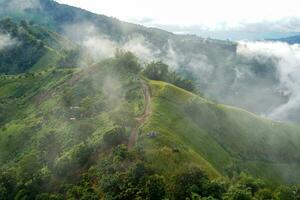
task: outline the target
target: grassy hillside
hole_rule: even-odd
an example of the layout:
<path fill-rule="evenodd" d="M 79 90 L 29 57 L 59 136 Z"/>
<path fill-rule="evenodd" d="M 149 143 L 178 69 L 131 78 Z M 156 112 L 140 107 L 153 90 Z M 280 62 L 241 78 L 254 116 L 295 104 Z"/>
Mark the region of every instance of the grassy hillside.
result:
<path fill-rule="evenodd" d="M 285 124 L 262 118 L 243 110 L 214 103 L 176 87 L 163 82 L 151 81 L 150 83 L 152 90 L 152 114 L 148 121 L 142 129 L 142 133 L 140 136 L 139 144 L 147 149 L 147 154 L 149 154 L 149 162 L 157 168 L 166 173 L 171 171 L 189 160 L 198 164 L 210 174 L 215 177 L 218 174 L 226 174 L 228 169 L 246 171 L 256 176 L 265 178 L 273 182 L 281 183 L 279 182 L 294 183 L 299 181 L 299 169 L 298 167 L 300 162 L 298 153 L 300 149 L 299 142 L 300 141 L 299 126 Z M 154 138 L 149 138 L 146 134 L 150 131 L 155 131 L 159 134 Z M 178 149 L 180 153 L 174 152 L 174 148 Z"/>
<path fill-rule="evenodd" d="M 245 171 L 252 175 L 268 179 L 273 187 L 275 183 L 286 183 L 297 182 L 299 177 L 298 156 L 299 127 L 270 121 L 256 116 L 243 110 L 214 103 L 165 82 L 141 80 L 140 69 L 137 60 L 131 53 L 119 52 L 115 57 L 84 69 L 63 69 L 51 68 L 36 72 L 14 75 L 0 75 L 0 197 L 7 199 L 38 199 L 42 198 L 67 199 L 144 199 L 160 199 L 164 197 L 171 199 L 180 199 L 197 195 L 219 199 L 239 195 L 250 197 L 257 195 L 259 191 L 267 188 L 260 181 L 238 173 Z M 143 122 L 135 147 L 127 147 L 128 141 L 139 120 Z M 151 89 L 151 102 L 146 101 L 145 88 L 147 83 Z M 142 119 L 145 107 L 151 115 Z M 294 188 L 288 188 L 288 194 L 294 195 Z M 286 194 L 275 190 L 274 195 Z M 155 133 L 152 137 L 149 132 Z"/>
<path fill-rule="evenodd" d="M 139 60 L 132 53 L 119 50 L 115 56 L 95 64 L 86 63 L 86 67 L 77 67 L 81 48 L 57 34 L 42 27 L 24 22 L 16 23 L 6 19 L 0 22 L 1 34 L 8 35 L 18 45 L 0 51 L 0 199 L 164 199 L 200 199 L 200 196 L 218 199 L 251 199 L 259 195 L 266 196 L 270 195 L 276 199 L 294 199 L 287 195 L 297 196 L 300 191 L 296 186 L 271 191 L 259 180 L 240 173 L 245 172 L 251 175 L 268 180 L 272 188 L 276 184 L 299 183 L 300 142 L 299 126 L 286 124 L 259 117 L 244 110 L 215 103 L 168 83 L 148 80 L 141 75 L 153 74 L 162 75 L 164 70 L 166 76 L 162 79 L 194 91 L 193 83 L 174 72 L 168 72 L 167 66 L 160 62 L 153 62 L 151 70 L 142 70 Z M 218 41 L 205 41 L 195 38 L 202 46 L 189 46 L 189 36 L 183 40 L 179 37 L 153 29 L 147 37 L 152 38 L 154 43 L 162 40 L 167 41 L 165 36 L 177 38 L 182 51 L 187 50 L 204 53 L 207 48 L 212 55 L 224 53 L 224 48 L 230 52 L 234 51 L 234 44 Z M 74 8 L 62 5 L 60 12 L 51 11 L 56 15 L 68 8 L 70 13 Z M 84 11 L 82 15 L 90 19 L 95 15 Z M 148 33 L 145 28 L 131 30 Z M 123 28 L 122 23 L 112 22 Z M 59 6 L 53 2 L 47 6 Z M 285 198 L 277 197 L 285 194 Z"/>
<path fill-rule="evenodd" d="M 128 130 L 132 125 L 134 116 L 136 116 L 142 111 L 143 105 L 143 100 L 142 89 L 137 75 L 127 72 L 126 65 L 123 70 L 119 70 L 121 59 L 106 60 L 105 62 L 86 69 L 48 69 L 44 71 L 15 75 L 0 75 L 0 123 L 1 127 L 0 132 L 0 168 L 4 169 L 19 165 L 28 156 L 32 155 L 37 156 L 37 160 L 46 159 L 39 166 L 46 166 L 52 170 L 56 169 L 63 159 L 65 165 L 77 148 L 80 152 L 80 148 L 92 150 L 97 149 L 99 144 L 102 144 L 102 135 L 118 126 L 123 126 Z M 43 147 L 44 142 L 49 142 L 48 147 Z M 28 163 L 29 167 L 31 167 L 31 163 Z M 37 171 L 42 169 L 38 167 Z M 126 130 L 126 134 L 130 133 Z"/>
<path fill-rule="evenodd" d="M 35 4 L 22 9 L 15 9 L 11 7 L 11 0 L 2 0 L 0 3 L 0 17 L 9 16 L 18 21 L 25 19 L 34 23 L 41 25 L 61 34 L 78 44 L 83 44 L 96 36 L 100 38 L 105 38 L 115 44 L 122 46 L 124 45 L 134 50 L 136 54 L 140 53 L 142 57 L 148 61 L 153 59 L 162 60 L 166 62 L 182 76 L 188 79 L 194 79 L 197 83 L 197 90 L 203 94 L 209 99 L 213 99 L 221 103 L 240 107 L 255 113 L 268 115 L 277 107 L 289 101 L 289 97 L 282 95 L 281 89 L 273 89 L 280 88 L 281 84 L 276 72 L 277 62 L 272 59 L 265 57 L 262 62 L 256 58 L 251 58 L 243 56 L 238 50 L 240 45 L 235 42 L 203 38 L 193 35 L 178 35 L 162 30 L 124 22 L 107 16 L 95 14 L 82 9 L 60 4 L 52 0 L 34 0 Z M 291 114 L 284 120 L 296 122 L 300 121 L 297 115 Z M 132 41 L 148 50 L 140 52 L 140 48 L 133 48 Z M 72 65 L 74 63 L 64 62 L 64 66 Z M 97 45 L 97 48 L 101 49 L 102 45 Z"/>
<path fill-rule="evenodd" d="M 34 71 L 44 70 L 51 67 L 58 66 L 58 64 L 62 59 L 68 55 L 66 49 L 72 48 L 76 49 L 75 45 L 59 35 L 37 25 L 30 25 L 24 21 L 17 23 L 9 18 L 5 18 L 0 20 L 0 39 L 4 46 L 0 50 L 0 73 L 13 74 L 23 73 L 27 72 Z"/>

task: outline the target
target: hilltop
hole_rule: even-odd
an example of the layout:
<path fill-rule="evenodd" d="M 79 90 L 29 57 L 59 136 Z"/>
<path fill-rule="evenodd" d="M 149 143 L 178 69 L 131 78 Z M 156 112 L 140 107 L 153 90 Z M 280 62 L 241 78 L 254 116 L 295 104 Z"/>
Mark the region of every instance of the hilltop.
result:
<path fill-rule="evenodd" d="M 108 55 L 112 57 L 114 47 L 124 48 L 134 53 L 145 62 L 156 60 L 162 60 L 183 77 L 195 81 L 198 92 L 203 94 L 207 98 L 212 99 L 221 103 L 240 107 L 257 114 L 270 115 L 276 108 L 289 102 L 290 96 L 284 95 L 282 91 L 287 89 L 282 86 L 284 84 L 278 75 L 277 59 L 266 57 L 262 61 L 256 57 L 253 57 L 242 54 L 239 50 L 241 47 L 239 43 L 199 37 L 194 35 L 178 35 L 162 30 L 154 28 L 148 28 L 140 25 L 124 22 L 114 18 L 92 13 L 88 11 L 70 6 L 61 4 L 51 0 L 33 0 L 34 4 L 30 4 L 21 9 L 16 10 L 11 8 L 9 1 L 2 0 L 1 5 L 2 11 L 0 16 L 8 16 L 18 21 L 25 19 L 29 22 L 43 26 L 62 35 L 69 40 L 84 48 L 84 52 L 88 52 L 92 54 L 93 63 Z M 299 122 L 300 118 L 295 114 L 279 120 L 291 122 Z M 70 57 L 76 58 L 80 56 L 73 52 Z"/>
<path fill-rule="evenodd" d="M 299 133 L 299 126 L 286 124 L 259 117 L 244 110 L 215 103 L 202 98 L 175 86 L 163 82 L 151 81 L 150 83 L 152 90 L 152 112 L 151 116 L 144 126 L 140 139 L 139 145 L 149 150 L 149 156 L 154 166 L 166 173 L 171 172 L 179 167 L 180 163 L 184 163 L 190 160 L 200 165 L 214 176 L 221 174 L 225 175 L 231 169 L 245 171 L 255 176 L 264 178 L 274 183 L 278 183 L 287 181 L 296 183 L 299 179 L 299 173 L 298 169 L 299 163 L 298 149 Z M 149 139 L 145 133 L 151 131 L 155 131 L 159 134 L 153 139 Z M 173 148 L 178 148 L 180 154 L 171 153 Z"/>
<path fill-rule="evenodd" d="M 189 35 L 180 36 L 160 30 L 139 26 L 50 1 L 39 1 L 38 7 L 27 7 L 16 12 L 8 9 L 9 1 L 1 1 L 1 15 L 6 16 L 0 23 L 0 35 L 11 44 L 0 49 L 0 199 L 183 199 L 297 199 L 300 190 L 297 186 L 280 186 L 300 183 L 299 125 L 276 121 L 256 115 L 251 110 L 258 112 L 260 108 L 255 107 L 257 102 L 264 102 L 260 105 L 263 109 L 267 104 L 271 107 L 286 101 L 287 97 L 269 89 L 277 84 L 275 64 L 269 60 L 263 63 L 237 55 L 238 43 L 201 38 Z M 81 23 L 88 24 L 92 33 L 86 37 L 72 37 L 64 30 L 71 25 L 82 28 Z M 113 53 L 104 58 L 94 53 L 103 50 L 98 46 L 113 49 Z M 260 95 L 251 105 L 243 104 L 246 98 L 249 102 L 259 87 Z M 92 48 L 87 48 L 86 40 L 93 37 L 100 39 L 100 45 L 92 40 Z M 234 75 L 244 69 L 250 75 L 238 80 Z M 209 98 L 214 97 L 249 110 L 223 104 Z M 136 51 L 130 52 L 132 43 L 143 49 L 143 55 Z M 149 50 L 159 52 L 152 57 L 142 56 Z M 263 97 L 269 93 L 276 101 L 268 102 Z M 231 99 L 241 100 L 236 102 Z"/>

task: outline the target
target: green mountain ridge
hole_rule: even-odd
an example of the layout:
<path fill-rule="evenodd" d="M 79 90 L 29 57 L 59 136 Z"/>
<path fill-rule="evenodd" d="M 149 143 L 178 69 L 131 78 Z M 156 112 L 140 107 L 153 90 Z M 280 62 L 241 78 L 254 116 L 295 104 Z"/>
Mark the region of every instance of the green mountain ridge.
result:
<path fill-rule="evenodd" d="M 58 22 L 61 17 L 78 22 L 82 17 L 95 18 L 94 14 L 84 11 L 82 15 L 74 17 L 73 8 L 63 6 L 51 1 L 41 1 L 49 13 L 44 15 L 49 21 L 36 17 L 42 15 L 40 8 L 35 10 L 29 9 L 33 19 L 40 20 L 37 24 L 16 20 L 16 18 L 23 19 L 24 10 L 11 20 L 7 18 L 0 22 L 1 32 L 16 39 L 21 44 L 0 52 L 0 199 L 177 199 L 297 199 L 300 190 L 296 186 L 276 188 L 280 185 L 299 184 L 300 172 L 299 141 L 300 143 L 300 125 L 273 121 L 237 107 L 220 104 L 166 82 L 147 79 L 147 66 L 155 65 L 169 67 L 161 62 L 154 62 L 144 66 L 143 62 L 132 53 L 121 50 L 116 51 L 115 56 L 101 61 L 92 61 L 85 68 L 78 64 L 82 47 L 74 41 L 61 34 Z M 176 51 L 202 52 L 212 60 L 217 54 L 222 54 L 221 58 L 215 60 L 217 66 L 235 51 L 236 44 L 227 41 L 207 40 L 192 36 L 178 36 L 158 30 L 140 27 L 153 43 L 162 46 L 172 37 L 177 45 Z M 165 80 L 178 85 L 188 83 L 185 78 L 190 78 L 184 68 L 178 68 L 176 72 L 169 72 Z M 106 24 L 112 18 L 106 18 L 101 25 L 111 27 L 106 31 L 115 39 L 133 32 L 112 31 L 112 27 L 124 26 L 120 21 L 117 26 L 110 26 Z M 269 67 L 265 72 L 257 70 L 262 79 L 274 73 L 271 65 L 263 64 Z M 217 73 L 225 75 L 232 70 L 225 62 Z M 154 75 L 162 75 L 164 70 L 155 68 Z M 270 78 L 268 84 L 276 82 Z"/>
<path fill-rule="evenodd" d="M 32 7 L 16 12 L 15 10 L 7 8 L 8 0 L 2 0 L 2 8 L 3 12 L 0 12 L 0 16 L 9 16 L 16 20 L 20 20 L 25 19 L 32 22 L 49 28 L 53 31 L 61 34 L 73 42 L 79 44 L 82 42 L 91 42 L 88 38 L 99 38 L 104 37 L 111 42 L 121 46 L 126 45 L 133 50 L 135 54 L 142 54 L 138 57 L 146 57 L 147 61 L 155 59 L 162 60 L 168 64 L 182 76 L 188 79 L 194 80 L 197 84 L 197 90 L 210 99 L 213 99 L 221 103 L 240 107 L 255 113 L 260 114 L 269 115 L 277 107 L 288 102 L 290 97 L 282 94 L 280 78 L 278 77 L 277 60 L 272 58 L 265 58 L 262 62 L 255 57 L 249 58 L 239 54 L 237 50 L 240 45 L 235 42 L 218 40 L 200 37 L 192 35 L 177 35 L 169 32 L 154 28 L 149 28 L 139 25 L 124 22 L 114 18 L 92 13 L 82 9 L 66 5 L 60 4 L 51 0 L 34 0 L 39 6 Z M 298 123 L 300 119 L 297 114 L 290 113 L 287 117 L 279 120 Z M 95 49 L 96 42 L 93 42 L 89 49 Z M 100 43 L 97 48 L 101 50 Z M 75 29 L 68 32 L 73 27 Z"/>
<path fill-rule="evenodd" d="M 153 130 L 158 131 L 160 135 L 151 142 L 147 141 L 147 136 L 143 135 L 141 137 L 143 147 L 150 146 L 154 151 L 153 159 L 159 156 L 162 151 L 175 145 L 185 153 L 192 152 L 191 155 L 198 154 L 211 164 L 206 166 L 211 166 L 221 174 L 225 173 L 228 166 L 239 168 L 259 177 L 263 177 L 277 183 L 284 181 L 291 181 L 295 183 L 299 180 L 297 167 L 299 162 L 298 150 L 297 149 L 299 138 L 299 126 L 281 123 L 262 118 L 243 110 L 214 103 L 196 96 L 183 90 L 162 82 L 150 82 L 153 89 L 153 113 L 143 129 L 145 132 Z M 178 166 L 170 166 L 170 168 L 163 167 L 159 168 L 171 171 Z M 168 154 L 164 159 L 168 162 L 172 157 Z M 285 171 L 286 174 L 282 174 L 280 170 Z M 277 176 L 273 175 L 277 172 Z"/>
<path fill-rule="evenodd" d="M 76 47 L 75 45 L 59 35 L 44 28 L 37 25 L 30 25 L 25 21 L 23 21 L 19 24 L 16 23 L 9 18 L 4 18 L 0 23 L 0 30 L 1 34 L 9 36 L 11 41 L 12 39 L 15 44 L 8 48 L 1 51 L 0 56 L 1 61 L 0 66 L 0 72 L 8 74 L 15 74 L 28 72 L 37 70 L 41 70 L 58 65 L 59 61 L 63 59 L 65 55 L 64 51 L 68 49 Z"/>
<path fill-rule="evenodd" d="M 148 80 L 138 75 L 136 59 L 129 53 L 125 53 L 85 69 L 50 69 L 29 74 L 9 75 L 2 75 L 0 79 L 1 83 L 0 103 L 1 107 L 0 155 L 2 176 L 12 173 L 20 188 L 28 192 L 24 194 L 19 191 L 18 195 L 28 195 L 28 199 L 42 192 L 57 192 L 53 185 L 62 186 L 67 183 L 78 183 L 86 173 L 91 173 L 91 177 L 99 177 L 94 172 L 103 168 L 103 164 L 109 162 L 110 149 L 117 144 L 127 144 L 135 124 L 135 118 L 141 115 L 145 106 L 142 82 L 150 86 L 151 102 L 150 114 L 140 128 L 136 143 L 125 160 L 115 161 L 107 166 L 117 166 L 117 171 L 124 161 L 127 167 L 135 166 L 135 162 L 143 164 L 161 176 L 165 177 L 166 187 L 172 187 L 174 175 L 188 170 L 188 166 L 197 167 L 204 171 L 210 179 L 231 176 L 236 173 L 244 172 L 263 179 L 270 185 L 298 183 L 299 177 L 299 158 L 298 154 L 299 126 L 276 122 L 260 117 L 241 109 L 214 103 L 168 83 Z M 99 182 L 95 182 L 93 188 L 105 189 Z M 42 181 L 40 186 L 35 185 L 36 181 Z M 150 131 L 156 133 L 153 137 L 149 135 Z M 112 184 L 117 187 L 117 182 Z"/>

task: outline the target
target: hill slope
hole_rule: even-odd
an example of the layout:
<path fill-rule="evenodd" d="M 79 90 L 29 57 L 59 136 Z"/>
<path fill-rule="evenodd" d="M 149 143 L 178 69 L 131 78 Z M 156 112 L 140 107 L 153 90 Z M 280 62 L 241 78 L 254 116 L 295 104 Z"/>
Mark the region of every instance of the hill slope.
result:
<path fill-rule="evenodd" d="M 56 66 L 58 66 L 61 61 L 66 55 L 67 50 L 72 48 L 76 49 L 76 45 L 61 36 L 38 25 L 30 25 L 25 21 L 17 23 L 9 18 L 5 18 L 0 21 L 0 73 L 12 74 L 16 74 L 47 69 Z"/>
<path fill-rule="evenodd" d="M 272 121 L 262 118 L 243 110 L 214 103 L 199 97 L 193 94 L 171 85 L 161 82 L 151 81 L 152 95 L 152 113 L 150 118 L 143 128 L 140 138 L 139 144 L 149 150 L 149 156 L 154 166 L 167 173 L 179 166 L 175 164 L 184 163 L 186 158 L 198 163 L 202 163 L 202 167 L 212 174 L 216 174 L 216 170 L 221 174 L 226 174 L 226 170 L 231 167 L 237 170 L 245 170 L 256 176 L 265 178 L 273 182 L 298 182 L 300 173 L 298 169 L 300 161 L 299 152 L 300 127 L 295 125 L 290 125 Z M 153 140 L 145 134 L 151 131 L 155 131 L 159 134 Z M 178 148 L 180 153 L 172 153 L 172 148 Z"/>
<path fill-rule="evenodd" d="M 119 198 L 146 195 L 150 180 L 154 177 L 164 183 L 168 195 L 173 199 L 172 195 L 185 190 L 173 188 L 182 186 L 173 180 L 185 173 L 207 174 L 210 179 L 225 177 L 245 171 L 252 175 L 268 180 L 271 184 L 298 183 L 299 177 L 299 127 L 270 121 L 236 108 L 213 103 L 196 95 L 164 82 L 141 80 L 138 62 L 131 53 L 119 53 L 115 57 L 84 69 L 50 69 L 29 74 L 9 75 L 1 75 L 0 106 L 0 171 L 1 195 L 22 197 L 32 199 L 40 195 L 58 195 L 61 199 L 94 194 L 93 198 L 108 197 L 113 196 Z M 130 135 L 135 128 L 143 123 L 135 147 L 130 141 Z M 145 83 L 151 88 L 151 104 L 146 100 Z M 175 199 L 181 199 L 190 193 L 180 195 Z M 193 171 L 199 168 L 203 171 Z M 142 118 L 141 124 L 137 122 Z"/>
<path fill-rule="evenodd" d="M 63 5 L 51 0 L 34 0 L 35 4 L 30 4 L 20 9 L 15 9 L 10 5 L 15 1 L 2 0 L 0 16 L 9 16 L 17 20 L 25 19 L 34 23 L 50 28 L 50 29 L 63 35 L 79 45 L 86 47 L 85 51 L 95 53 L 94 62 L 98 62 L 101 57 L 113 54 L 110 46 L 116 46 L 133 52 L 145 61 L 158 60 L 162 60 L 187 79 L 193 79 L 197 84 L 197 90 L 210 99 L 213 99 L 221 103 L 237 106 L 258 114 L 268 115 L 279 106 L 288 102 L 290 97 L 282 94 L 282 85 L 284 85 L 278 75 L 278 60 L 273 58 L 268 57 L 260 59 L 242 55 L 238 52 L 239 44 L 231 41 L 223 41 L 199 37 L 192 35 L 176 35 L 165 31 L 124 22 L 103 15 L 99 15 L 77 8 L 66 5 Z M 297 122 L 300 121 L 300 116 L 289 116 L 284 120 Z"/>

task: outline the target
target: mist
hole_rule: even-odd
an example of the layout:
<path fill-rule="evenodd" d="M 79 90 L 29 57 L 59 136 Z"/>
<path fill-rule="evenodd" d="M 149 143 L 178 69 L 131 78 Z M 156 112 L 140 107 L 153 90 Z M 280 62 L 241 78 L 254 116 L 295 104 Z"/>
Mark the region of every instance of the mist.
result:
<path fill-rule="evenodd" d="M 120 41 L 113 40 L 110 36 L 103 34 L 99 28 L 92 23 L 88 22 L 80 22 L 82 23 L 69 24 L 64 27 L 64 34 L 73 41 L 74 41 L 82 48 L 80 61 L 81 60 L 80 66 L 86 66 L 94 62 L 98 62 L 104 59 L 113 57 L 117 49 L 120 49 L 134 53 L 138 57 L 142 63 L 149 62 L 155 59 L 161 52 L 161 51 L 143 37 L 142 35 L 138 34 L 131 36 Z"/>
<path fill-rule="evenodd" d="M 217 42 L 203 40 L 195 45 L 195 51 L 191 51 L 187 53 L 181 48 L 181 44 L 174 40 L 170 39 L 160 46 L 155 45 L 143 35 L 137 33 L 124 37 L 120 41 L 110 36 L 103 34 L 103 31 L 91 22 L 82 22 L 78 23 L 65 25 L 63 34 L 79 45 L 82 51 L 80 57 L 78 66 L 85 67 L 107 58 L 113 57 L 117 49 L 122 49 L 134 53 L 139 59 L 142 64 L 157 60 L 161 60 L 169 65 L 170 69 L 177 71 L 187 78 L 191 78 L 195 80 L 201 93 L 206 97 L 222 103 L 240 107 L 260 115 L 266 116 L 273 119 L 283 121 L 299 121 L 300 117 L 296 114 L 295 110 L 300 110 L 300 82 L 298 79 L 300 72 L 299 68 L 297 64 L 300 60 L 300 49 L 299 45 L 291 45 L 281 42 L 271 42 L 263 41 L 253 42 L 241 41 L 236 44 L 236 51 L 219 50 Z M 186 75 L 184 71 L 188 71 L 192 75 Z M 206 48 L 211 48 L 208 52 Z"/>
<path fill-rule="evenodd" d="M 27 10 L 28 9 L 33 9 L 40 8 L 40 1 L 38 0 L 10 0 L 6 5 L 6 7 L 1 9 L 4 9 L 2 10 L 10 11 L 12 10 L 16 12 L 22 12 Z"/>
<path fill-rule="evenodd" d="M 145 39 L 142 35 L 137 34 L 133 36 L 132 36 L 124 43 L 118 48 L 120 48 L 133 53 L 140 59 L 145 62 L 149 62 L 156 59 L 161 53 L 162 52 L 151 43 Z"/>
<path fill-rule="evenodd" d="M 282 95 L 288 97 L 288 101 L 280 105 L 269 113 L 266 115 L 269 117 L 280 120 L 288 120 L 295 111 L 300 109 L 300 65 L 299 67 L 300 59 L 300 45 L 290 45 L 286 43 L 278 42 L 239 42 L 237 50 L 237 54 L 238 54 L 250 59 L 255 59 L 261 62 L 265 62 L 265 60 L 271 60 L 275 63 L 276 71 L 276 77 L 279 82 L 277 86 L 276 90 L 280 91 Z"/>
<path fill-rule="evenodd" d="M 17 41 L 15 39 L 11 38 L 11 36 L 7 34 L 0 34 L 0 51 L 1 51 L 9 47 L 13 46 L 17 44 Z"/>

